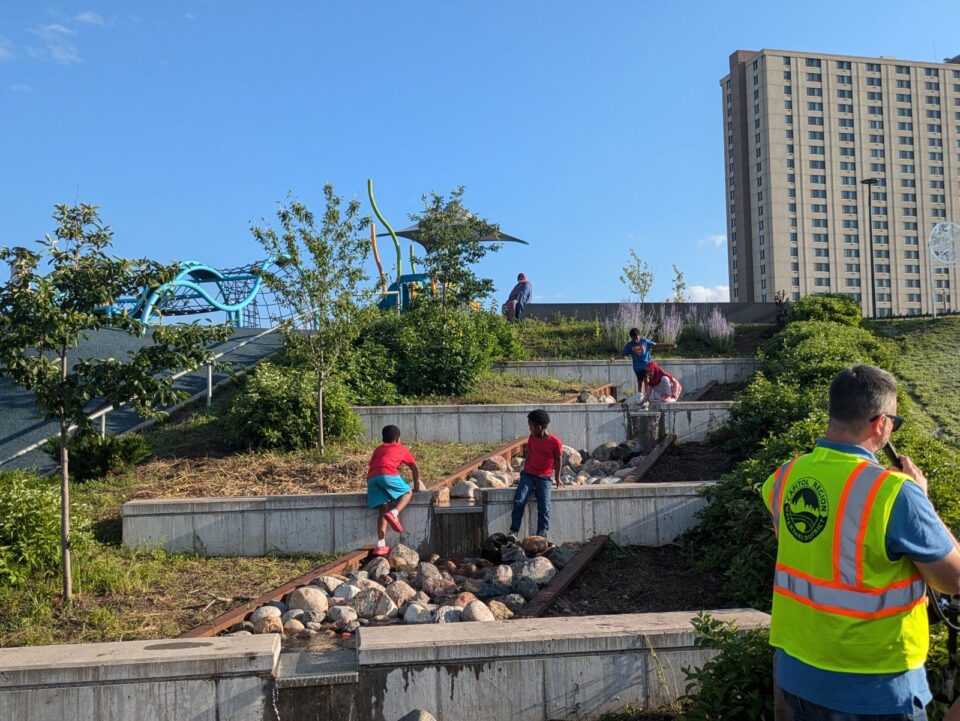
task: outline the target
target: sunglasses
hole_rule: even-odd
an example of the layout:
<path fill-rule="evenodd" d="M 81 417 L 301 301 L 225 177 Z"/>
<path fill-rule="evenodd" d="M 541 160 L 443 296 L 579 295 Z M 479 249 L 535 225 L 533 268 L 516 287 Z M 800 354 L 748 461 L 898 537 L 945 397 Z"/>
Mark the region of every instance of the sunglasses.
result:
<path fill-rule="evenodd" d="M 884 416 L 891 420 L 893 425 L 892 432 L 896 432 L 902 425 L 905 419 L 902 416 L 884 413 L 881 413 L 869 419 L 871 423 L 875 421 L 879 418 Z"/>

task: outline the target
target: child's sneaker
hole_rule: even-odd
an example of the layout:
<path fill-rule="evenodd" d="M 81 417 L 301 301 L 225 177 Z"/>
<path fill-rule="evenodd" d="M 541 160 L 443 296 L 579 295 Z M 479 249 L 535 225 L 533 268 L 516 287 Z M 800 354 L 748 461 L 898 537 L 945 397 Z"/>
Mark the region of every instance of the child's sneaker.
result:
<path fill-rule="evenodd" d="M 387 556 L 390 552 L 390 547 L 386 546 L 378 546 L 373 549 L 372 554 L 375 556 L 380 557 Z"/>
<path fill-rule="evenodd" d="M 398 533 L 402 533 L 404 530 L 403 526 L 399 519 L 398 515 L 394 511 L 390 511 L 385 514 L 385 519 L 390 526 Z"/>

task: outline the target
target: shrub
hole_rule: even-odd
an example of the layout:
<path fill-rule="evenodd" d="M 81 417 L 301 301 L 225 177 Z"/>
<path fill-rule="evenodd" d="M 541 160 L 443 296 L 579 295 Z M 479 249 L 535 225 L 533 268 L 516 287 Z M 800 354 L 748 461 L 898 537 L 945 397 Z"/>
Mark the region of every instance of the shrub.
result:
<path fill-rule="evenodd" d="M 653 338 L 658 324 L 656 316 L 639 303 L 635 303 L 624 300 L 620 303 L 617 313 L 612 317 L 605 319 L 602 324 L 605 344 L 614 352 L 619 352 L 630 339 L 629 332 L 631 328 L 638 328 L 641 338 Z"/>
<path fill-rule="evenodd" d="M 0 472 L 0 582 L 12 585 L 22 585 L 34 571 L 52 575 L 60 566 L 60 504 L 59 489 L 53 482 L 22 472 Z M 82 524 L 81 511 L 75 507 L 73 525 L 78 529 Z M 78 531 L 72 534 L 72 539 L 76 545 L 83 540 L 83 533 Z"/>
<path fill-rule="evenodd" d="M 694 342 L 702 344 L 706 348 L 710 348 L 722 352 L 728 352 L 733 349 L 734 327 L 726 318 L 718 308 L 714 307 L 710 313 L 705 313 L 695 308 L 689 310 L 684 320 L 684 326 L 682 334 Z"/>
<path fill-rule="evenodd" d="M 247 448 L 280 449 L 293 450 L 315 446 L 317 430 L 316 395 L 316 381 L 311 371 L 300 367 L 282 367 L 264 360 L 247 379 L 228 410 L 227 421 L 231 434 L 238 443 Z M 345 384 L 329 378 L 325 385 L 323 403 L 326 437 L 330 440 L 350 441 L 359 437 L 363 429 L 360 419 L 350 406 Z"/>
<path fill-rule="evenodd" d="M 358 347 L 354 348 L 350 354 L 346 376 L 346 383 L 353 401 L 360 405 L 388 405 L 397 403 L 401 398 L 394 380 L 397 375 L 398 360 L 390 348 L 371 339 L 365 339 Z"/>
<path fill-rule="evenodd" d="M 769 632 L 765 629 L 741 631 L 732 624 L 725 624 L 701 612 L 692 622 L 696 633 L 696 647 L 719 649 L 719 654 L 698 669 L 686 667 L 682 669 L 688 681 L 682 700 L 691 704 L 681 718 L 691 721 L 716 721 L 720 719 L 737 719 L 741 721 L 773 721 L 774 715 L 773 649 L 769 644 Z"/>
<path fill-rule="evenodd" d="M 436 302 L 426 299 L 404 313 L 398 339 L 398 387 L 403 394 L 412 396 L 435 395 L 463 395 L 471 389 L 482 372 L 488 369 L 491 361 L 491 340 L 485 336 L 485 326 L 474 317 L 474 311 L 462 308 L 443 308 Z"/>
<path fill-rule="evenodd" d="M 150 455 L 149 445 L 140 435 L 135 433 L 118 436 L 101 437 L 98 432 L 78 432 L 68 440 L 69 462 L 69 472 L 71 479 L 77 482 L 98 479 L 125 472 L 141 460 Z M 44 450 L 55 462 L 59 464 L 59 442 L 57 438 L 53 438 L 45 445 Z"/>
<path fill-rule="evenodd" d="M 491 309 L 472 313 L 471 318 L 478 332 L 485 341 L 487 359 L 488 363 L 504 360 L 521 360 L 524 356 L 524 351 L 521 343 L 517 324 L 509 322 L 503 315 Z"/>
<path fill-rule="evenodd" d="M 852 326 L 860 326 L 862 316 L 859 305 L 855 300 L 847 296 L 839 294 L 824 293 L 806 296 L 789 304 L 786 312 L 787 324 L 802 321 L 827 321 Z"/>
<path fill-rule="evenodd" d="M 669 345 L 676 344 L 683 329 L 684 323 L 683 315 L 675 309 L 671 309 L 663 315 L 660 321 L 659 329 L 656 340 L 660 343 Z"/>

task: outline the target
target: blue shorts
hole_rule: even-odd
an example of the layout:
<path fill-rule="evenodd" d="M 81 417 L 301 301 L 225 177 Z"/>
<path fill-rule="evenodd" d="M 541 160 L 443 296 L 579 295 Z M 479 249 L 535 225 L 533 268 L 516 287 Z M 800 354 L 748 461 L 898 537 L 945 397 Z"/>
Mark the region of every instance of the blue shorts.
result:
<path fill-rule="evenodd" d="M 400 475 L 377 475 L 367 479 L 368 508 L 377 508 L 383 504 L 398 499 L 412 490 L 405 480 Z"/>

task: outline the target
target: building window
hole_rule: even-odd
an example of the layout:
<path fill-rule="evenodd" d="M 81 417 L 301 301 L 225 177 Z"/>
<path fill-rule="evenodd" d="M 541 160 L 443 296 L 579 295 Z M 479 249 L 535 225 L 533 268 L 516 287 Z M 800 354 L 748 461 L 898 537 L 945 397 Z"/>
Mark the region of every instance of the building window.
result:
<path fill-rule="evenodd" d="M 838 112 L 845 113 L 853 113 L 853 104 L 839 103 L 837 107 Z"/>
<path fill-rule="evenodd" d="M 812 73 L 808 72 L 806 75 L 806 80 L 809 82 L 822 82 L 822 75 L 819 73 Z"/>
<path fill-rule="evenodd" d="M 860 252 L 858 248 L 846 248 L 843 252 L 844 257 L 859 258 L 860 256 Z"/>
<path fill-rule="evenodd" d="M 848 287 L 860 287 L 861 283 L 859 278 L 845 278 L 845 285 Z"/>
<path fill-rule="evenodd" d="M 819 287 L 823 287 L 830 288 L 830 282 L 829 278 L 817 277 L 814 280 L 814 285 Z"/>
<path fill-rule="evenodd" d="M 852 84 L 852 80 L 851 76 L 845 75 L 837 75 L 836 78 L 838 84 L 843 84 L 848 85 Z M 808 74 L 808 80 L 810 80 L 809 73 Z"/>

